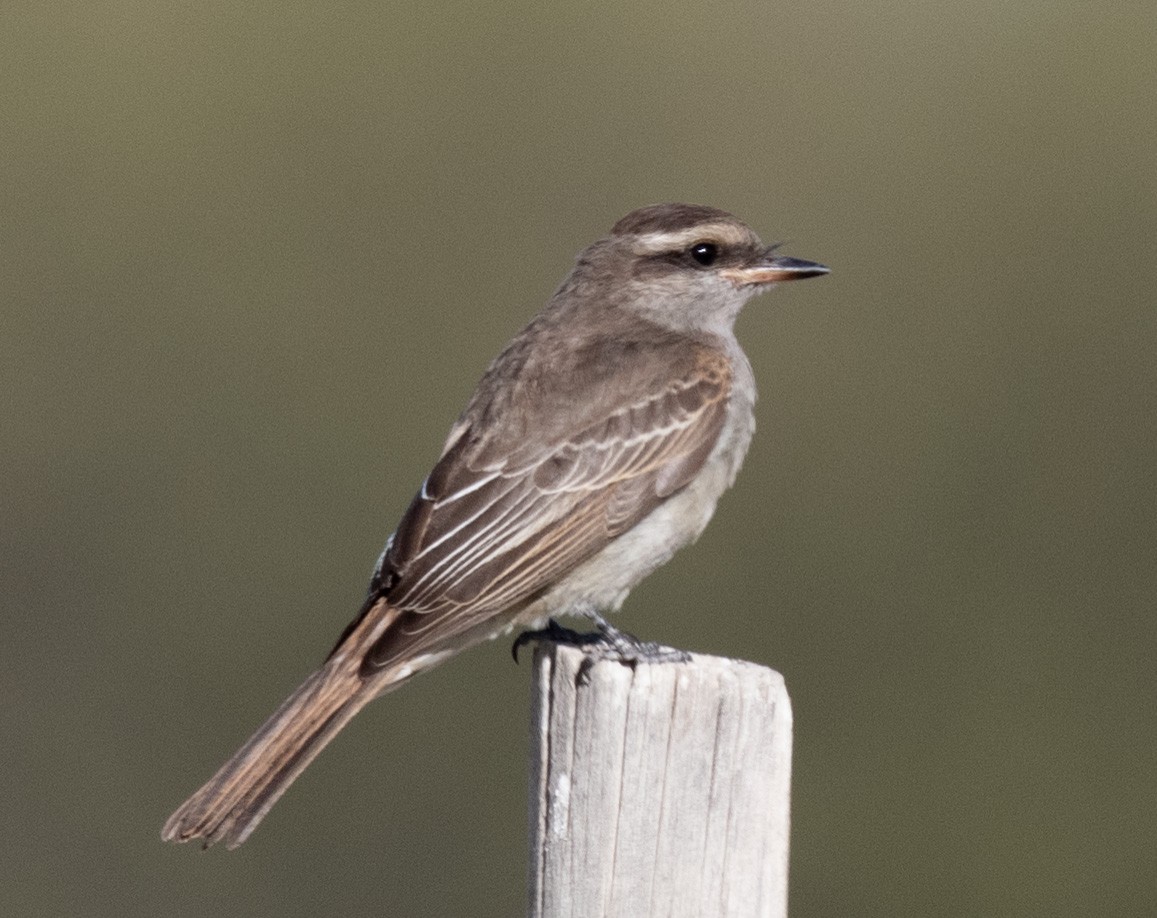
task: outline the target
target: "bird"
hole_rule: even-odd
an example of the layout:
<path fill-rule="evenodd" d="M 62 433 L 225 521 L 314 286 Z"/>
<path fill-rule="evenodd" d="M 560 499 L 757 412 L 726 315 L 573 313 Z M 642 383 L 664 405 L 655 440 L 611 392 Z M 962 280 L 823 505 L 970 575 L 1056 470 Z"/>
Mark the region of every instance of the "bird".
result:
<path fill-rule="evenodd" d="M 736 477 L 754 433 L 755 382 L 751 366 L 733 331 L 744 303 L 778 283 L 828 274 L 827 266 L 779 254 L 779 246 L 766 246 L 750 227 L 726 211 L 702 205 L 667 203 L 635 209 L 583 252 L 547 304 L 490 364 L 374 567 L 364 602 L 325 660 L 229 760 L 166 821 L 163 840 L 241 845 L 306 766 L 367 703 L 471 646 L 519 628 L 539 628 L 559 615 L 587 616 L 607 636 L 622 638 L 603 616 L 618 611 L 632 588 L 703 532 L 720 497 Z"/>

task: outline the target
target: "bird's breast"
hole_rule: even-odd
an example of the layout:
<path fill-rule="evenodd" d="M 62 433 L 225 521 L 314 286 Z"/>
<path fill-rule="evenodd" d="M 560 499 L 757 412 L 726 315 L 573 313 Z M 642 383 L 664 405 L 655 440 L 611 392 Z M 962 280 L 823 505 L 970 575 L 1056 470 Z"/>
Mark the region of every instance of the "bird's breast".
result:
<path fill-rule="evenodd" d="M 527 620 L 590 608 L 608 611 L 617 610 L 633 587 L 668 560 L 681 548 L 696 540 L 710 521 L 719 498 L 735 480 L 753 435 L 755 391 L 751 368 L 740 351 L 734 365 L 735 377 L 724 423 L 717 442 L 700 471 L 687 485 L 670 497 L 644 518 L 562 579 L 533 605 Z"/>

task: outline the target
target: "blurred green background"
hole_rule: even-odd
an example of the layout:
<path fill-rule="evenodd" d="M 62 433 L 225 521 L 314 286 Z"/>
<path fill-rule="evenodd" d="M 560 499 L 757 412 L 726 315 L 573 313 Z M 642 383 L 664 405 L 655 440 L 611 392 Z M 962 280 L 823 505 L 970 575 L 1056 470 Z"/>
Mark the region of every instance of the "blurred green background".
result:
<path fill-rule="evenodd" d="M 782 289 L 751 304 L 739 326 L 761 387 L 758 433 L 744 471 L 704 538 L 632 595 L 620 624 L 651 639 L 768 664 L 784 672 L 796 706 L 792 916 L 1152 915 L 1157 909 L 1157 256 L 1157 22 L 1151 2 L 773 3 L 149 3 L 9 2 L 0 31 L 0 500 L 1 597 L 0 914 L 16 916 L 518 915 L 524 911 L 528 668 L 511 664 L 506 641 L 478 649 L 370 708 L 307 773 L 242 850 L 201 852 L 161 845 L 160 823 L 320 660 L 358 605 L 370 567 L 486 363 L 552 292 L 578 251 L 634 206 L 683 199 L 729 208 L 792 254 L 832 265 L 830 278 Z"/>

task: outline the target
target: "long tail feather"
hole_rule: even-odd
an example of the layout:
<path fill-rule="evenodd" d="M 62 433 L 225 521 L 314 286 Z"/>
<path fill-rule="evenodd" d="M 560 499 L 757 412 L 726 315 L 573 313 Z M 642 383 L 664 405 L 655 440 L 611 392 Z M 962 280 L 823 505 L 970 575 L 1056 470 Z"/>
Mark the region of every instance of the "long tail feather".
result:
<path fill-rule="evenodd" d="M 322 668 L 308 678 L 213 777 L 174 812 L 162 829 L 163 840 L 181 842 L 202 837 L 205 847 L 221 840 L 231 849 L 242 844 L 288 787 L 361 708 L 405 677 L 400 673 L 393 679 L 387 670 L 368 678 L 360 671 L 363 652 L 383 630 L 392 611 L 383 606 L 379 611 L 387 613 L 366 616 Z"/>

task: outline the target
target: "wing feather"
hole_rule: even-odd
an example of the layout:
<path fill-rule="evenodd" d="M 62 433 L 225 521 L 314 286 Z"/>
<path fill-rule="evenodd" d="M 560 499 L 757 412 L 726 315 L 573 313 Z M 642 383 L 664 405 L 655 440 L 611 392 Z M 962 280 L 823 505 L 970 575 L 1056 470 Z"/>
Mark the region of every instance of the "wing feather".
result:
<path fill-rule="evenodd" d="M 571 435 L 531 452 L 526 443 L 503 459 L 484 449 L 485 430 L 459 429 L 403 519 L 382 562 L 379 581 L 389 584 L 388 601 L 406 613 L 370 654 L 366 665 L 383 665 L 403 654 L 424 652 L 446 638 L 525 601 L 606 546 L 694 478 L 716 444 L 726 416 L 731 376 L 727 362 L 707 352 L 712 359 L 702 359 L 651 396 L 609 412 Z"/>

